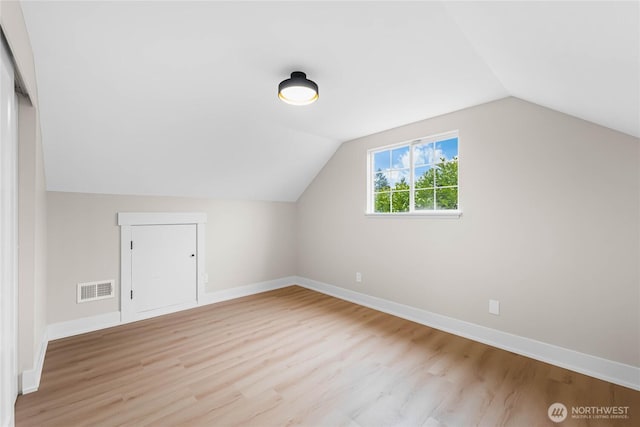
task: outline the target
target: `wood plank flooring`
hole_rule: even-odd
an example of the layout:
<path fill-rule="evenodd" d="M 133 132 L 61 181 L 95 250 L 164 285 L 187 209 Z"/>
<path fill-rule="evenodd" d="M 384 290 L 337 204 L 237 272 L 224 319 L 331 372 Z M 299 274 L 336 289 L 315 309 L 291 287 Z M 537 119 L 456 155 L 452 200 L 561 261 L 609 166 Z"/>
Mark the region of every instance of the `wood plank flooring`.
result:
<path fill-rule="evenodd" d="M 640 426 L 640 393 L 430 328 L 299 287 L 292 287 L 51 342 L 48 347 L 39 391 L 18 398 L 16 405 L 16 426 L 288 426 L 293 425 L 320 426 Z M 551 422 L 546 411 L 553 402 L 561 402 L 571 410 L 571 406 L 628 406 L 628 419 L 568 419 L 558 424 Z"/>

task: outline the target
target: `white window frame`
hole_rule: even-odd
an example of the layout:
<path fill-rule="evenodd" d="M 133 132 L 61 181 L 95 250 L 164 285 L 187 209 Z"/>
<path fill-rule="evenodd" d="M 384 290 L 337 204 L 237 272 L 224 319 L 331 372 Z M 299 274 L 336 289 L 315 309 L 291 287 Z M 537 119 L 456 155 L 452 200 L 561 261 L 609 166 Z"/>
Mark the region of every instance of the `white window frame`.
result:
<path fill-rule="evenodd" d="M 462 214 L 461 203 L 460 180 L 460 175 L 458 175 L 458 209 L 454 210 L 415 210 L 414 206 L 415 202 L 414 174 L 413 155 L 413 146 L 418 144 L 431 143 L 452 138 L 458 138 L 458 159 L 460 159 L 460 138 L 458 130 L 454 130 L 437 134 L 383 146 L 372 148 L 367 150 L 367 172 L 366 179 L 367 203 L 365 215 L 369 217 L 377 217 L 381 218 L 390 217 L 423 217 L 446 218 L 459 218 Z M 373 181 L 373 154 L 377 152 L 384 151 L 409 145 L 410 164 L 409 191 L 410 197 L 409 212 L 374 212 Z"/>

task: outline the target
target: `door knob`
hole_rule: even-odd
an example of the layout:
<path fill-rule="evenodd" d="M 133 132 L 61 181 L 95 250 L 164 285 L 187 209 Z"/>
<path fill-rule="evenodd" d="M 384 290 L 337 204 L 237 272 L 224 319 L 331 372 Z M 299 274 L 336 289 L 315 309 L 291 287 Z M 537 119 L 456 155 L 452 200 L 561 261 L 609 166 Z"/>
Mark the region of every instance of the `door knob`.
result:
<path fill-rule="evenodd" d="M 191 254 L 191 257 L 195 257 L 195 254 Z"/>

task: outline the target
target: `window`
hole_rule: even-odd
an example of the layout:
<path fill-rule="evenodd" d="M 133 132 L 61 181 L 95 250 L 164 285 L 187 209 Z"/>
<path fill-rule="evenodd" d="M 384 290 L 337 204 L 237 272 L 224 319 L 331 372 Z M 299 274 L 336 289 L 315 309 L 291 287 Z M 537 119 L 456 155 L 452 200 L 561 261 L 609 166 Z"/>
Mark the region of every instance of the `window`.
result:
<path fill-rule="evenodd" d="M 368 184 L 368 213 L 421 213 L 458 211 L 458 132 L 450 132 L 445 134 L 419 139 L 409 143 L 404 143 L 381 149 L 375 149 L 368 152 L 369 169 Z"/>

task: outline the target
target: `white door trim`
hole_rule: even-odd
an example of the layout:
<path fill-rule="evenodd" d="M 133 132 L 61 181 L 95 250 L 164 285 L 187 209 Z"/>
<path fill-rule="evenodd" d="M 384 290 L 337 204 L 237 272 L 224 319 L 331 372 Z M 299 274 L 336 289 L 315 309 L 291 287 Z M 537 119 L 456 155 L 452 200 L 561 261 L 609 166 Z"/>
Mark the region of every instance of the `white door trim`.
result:
<path fill-rule="evenodd" d="M 154 212 L 137 213 L 133 212 L 131 213 L 118 213 L 118 225 L 163 225 L 186 224 L 205 224 L 207 221 L 207 217 L 206 213 L 171 212 L 168 213 Z"/>
<path fill-rule="evenodd" d="M 127 323 L 194 307 L 201 301 L 205 293 L 205 275 L 206 271 L 205 244 L 205 226 L 207 219 L 206 213 L 186 213 L 182 212 L 168 213 L 151 212 L 147 213 L 118 213 L 118 225 L 120 226 L 121 250 L 120 310 L 121 314 L 121 323 Z M 178 225 L 180 224 L 195 224 L 197 239 L 196 270 L 197 285 L 196 304 L 178 305 L 163 309 L 140 313 L 135 312 L 130 296 L 132 289 L 131 275 L 132 271 L 131 256 L 132 226 L 149 225 Z"/>
<path fill-rule="evenodd" d="M 18 157 L 19 145 L 17 127 L 17 100 L 14 88 L 15 72 L 9 50 L 4 38 L 0 36 L 0 110 L 0 279 L 0 425 L 13 425 L 15 401 L 18 393 L 18 345 L 19 340 L 18 325 L 18 196 L 19 191 L 18 174 Z"/>

